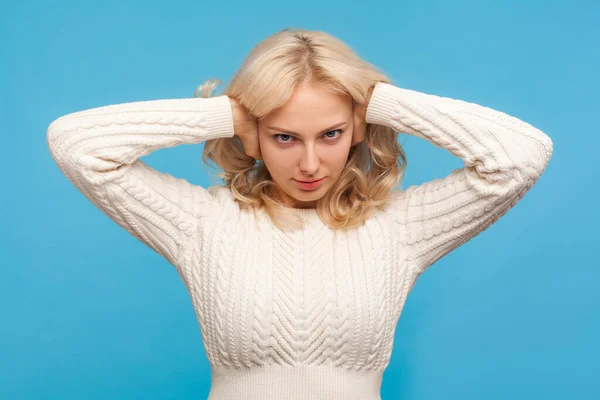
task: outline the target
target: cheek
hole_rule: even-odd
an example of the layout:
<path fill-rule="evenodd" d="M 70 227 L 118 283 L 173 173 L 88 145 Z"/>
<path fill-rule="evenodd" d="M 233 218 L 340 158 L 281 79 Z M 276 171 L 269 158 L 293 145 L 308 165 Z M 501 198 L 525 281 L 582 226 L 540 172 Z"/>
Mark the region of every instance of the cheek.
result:
<path fill-rule="evenodd" d="M 345 163 L 349 155 L 350 151 L 350 143 L 346 143 L 348 144 L 340 145 L 338 151 L 336 155 L 336 160 L 340 161 Z"/>
<path fill-rule="evenodd" d="M 272 160 L 276 154 L 275 150 L 270 142 L 269 142 L 267 137 L 265 136 L 260 135 L 259 138 L 259 145 L 262 157 L 266 165 L 273 161 Z"/>
<path fill-rule="evenodd" d="M 350 147 L 348 142 L 348 146 L 340 146 L 340 148 L 336 151 L 332 153 L 331 161 L 331 165 L 336 167 L 337 168 L 342 168 L 345 166 L 349 156 L 350 152 Z"/>
<path fill-rule="evenodd" d="M 271 150 L 273 151 L 266 150 L 263 154 L 263 158 L 270 168 L 277 169 L 282 170 L 280 169 L 288 168 L 294 164 L 292 157 L 281 151 L 277 150 Z"/>
<path fill-rule="evenodd" d="M 272 175 L 279 175 L 286 172 L 289 172 L 289 169 L 293 167 L 295 158 L 290 151 L 283 150 L 274 144 L 272 143 L 261 143 L 261 154 L 264 162 Z"/>

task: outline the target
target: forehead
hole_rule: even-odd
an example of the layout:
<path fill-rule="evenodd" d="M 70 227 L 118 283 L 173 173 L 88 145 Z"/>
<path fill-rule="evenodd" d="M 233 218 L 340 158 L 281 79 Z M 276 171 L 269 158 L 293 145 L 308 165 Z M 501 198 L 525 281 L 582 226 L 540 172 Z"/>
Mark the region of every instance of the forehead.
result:
<path fill-rule="evenodd" d="M 306 84 L 295 88 L 292 95 L 287 103 L 265 116 L 265 120 L 267 120 L 271 123 L 278 123 L 287 125 L 302 120 L 306 122 L 314 121 L 315 123 L 321 122 L 326 124 L 330 122 L 341 122 L 342 119 L 347 118 L 352 114 L 352 102 L 349 96 L 333 93 L 321 87 L 310 84 Z"/>

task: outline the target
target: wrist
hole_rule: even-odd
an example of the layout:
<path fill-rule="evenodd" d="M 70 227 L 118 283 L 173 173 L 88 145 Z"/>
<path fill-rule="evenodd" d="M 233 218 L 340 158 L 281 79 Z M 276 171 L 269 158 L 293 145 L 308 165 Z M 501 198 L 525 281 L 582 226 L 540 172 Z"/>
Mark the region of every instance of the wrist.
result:
<path fill-rule="evenodd" d="M 234 128 L 234 135 L 237 135 L 239 131 L 241 122 L 242 121 L 241 116 L 241 110 L 239 102 L 236 99 L 230 98 L 229 99 L 231 105 Z"/>

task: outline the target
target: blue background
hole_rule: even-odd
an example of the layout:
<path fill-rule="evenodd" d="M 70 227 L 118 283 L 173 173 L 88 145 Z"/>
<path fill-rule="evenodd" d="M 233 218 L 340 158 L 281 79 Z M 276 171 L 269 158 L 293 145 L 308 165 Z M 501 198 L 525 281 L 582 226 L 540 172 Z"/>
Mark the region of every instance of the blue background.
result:
<path fill-rule="evenodd" d="M 288 26 L 327 31 L 345 41 L 367 60 L 381 67 L 402 87 L 479 103 L 512 114 L 548 133 L 554 143 L 554 154 L 544 175 L 514 209 L 486 231 L 438 262 L 421 276 L 409 297 L 397 327 L 391 363 L 384 374 L 382 399 L 599 399 L 600 348 L 598 232 L 599 60 L 599 2 L 587 1 L 390 1 L 358 4 L 347 1 L 272 2 L 268 1 L 206 3 L 197 1 L 166 2 L 145 0 L 120 2 L 42 1 L 1 3 L 0 121 L 2 140 L 3 185 L 0 232 L 0 399 L 205 399 L 209 392 L 210 370 L 189 296 L 173 267 L 101 213 L 63 176 L 51 158 L 46 143 L 46 130 L 51 120 L 71 112 L 121 102 L 193 96 L 196 87 L 210 77 L 221 77 L 225 86 L 255 43 Z M 450 153 L 420 139 L 401 134 L 409 162 L 403 187 L 447 175 L 463 163 Z M 183 145 L 146 155 L 144 160 L 156 168 L 205 187 L 219 182 L 201 162 L 202 145 Z"/>

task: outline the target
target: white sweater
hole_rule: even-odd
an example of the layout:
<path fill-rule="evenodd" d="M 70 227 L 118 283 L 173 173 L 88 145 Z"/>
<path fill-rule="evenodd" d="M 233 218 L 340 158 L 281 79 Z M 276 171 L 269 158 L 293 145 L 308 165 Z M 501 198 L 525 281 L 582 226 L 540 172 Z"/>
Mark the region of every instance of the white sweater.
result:
<path fill-rule="evenodd" d="M 374 89 L 366 114 L 367 123 L 386 125 L 399 132 L 415 135 L 462 158 L 465 167 L 451 171 L 447 176 L 395 193 L 385 212 L 378 212 L 360 228 L 337 232 L 327 229 L 313 209 L 295 209 L 308 222 L 303 229 L 285 233 L 274 226 L 264 212 L 257 214 L 240 210 L 227 188 L 215 186 L 206 189 L 158 171 L 138 159 L 158 149 L 235 135 L 231 106 L 227 96 L 144 101 L 106 106 L 69 114 L 53 121 L 48 127 L 47 140 L 52 155 L 62 172 L 90 201 L 123 228 L 168 260 L 177 270 L 189 292 L 213 375 L 209 400 L 265 400 L 276 399 L 379 400 L 383 372 L 390 362 L 395 329 L 406 299 L 418 276 L 429 266 L 494 223 L 521 199 L 543 173 L 554 149 L 551 139 L 537 128 L 504 113 L 469 102 L 418 92 L 379 82 Z"/>

